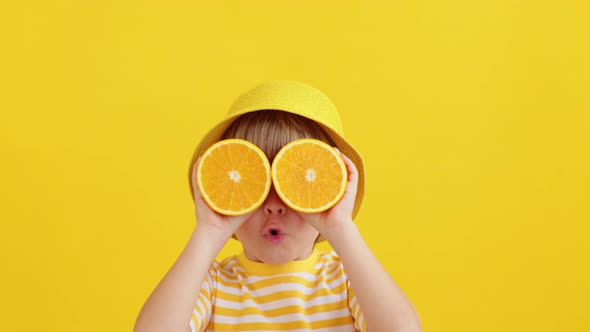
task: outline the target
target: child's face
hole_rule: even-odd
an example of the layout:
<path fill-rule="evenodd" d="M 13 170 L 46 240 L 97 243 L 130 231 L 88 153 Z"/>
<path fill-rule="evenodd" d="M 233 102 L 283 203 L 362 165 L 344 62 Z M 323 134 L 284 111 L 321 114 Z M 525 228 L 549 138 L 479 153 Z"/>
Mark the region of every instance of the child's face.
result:
<path fill-rule="evenodd" d="M 281 264 L 296 260 L 307 258 L 313 250 L 314 244 L 319 233 L 313 226 L 303 219 L 299 213 L 291 209 L 280 199 L 273 187 L 264 202 L 244 223 L 235 233 L 236 237 L 241 241 L 246 256 L 249 260 L 271 264 Z"/>

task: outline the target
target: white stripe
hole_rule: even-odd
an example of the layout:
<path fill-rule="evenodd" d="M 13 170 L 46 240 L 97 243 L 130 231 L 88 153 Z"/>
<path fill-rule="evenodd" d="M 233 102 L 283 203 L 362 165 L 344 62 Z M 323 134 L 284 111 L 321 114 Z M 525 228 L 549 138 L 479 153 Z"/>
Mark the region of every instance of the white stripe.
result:
<path fill-rule="evenodd" d="M 213 282 L 214 284 L 212 277 L 210 273 L 208 273 L 205 278 L 203 282 L 201 287 L 202 289 L 204 288 L 207 294 L 207 296 L 210 296 L 211 292 L 211 290 L 213 287 Z"/>
<path fill-rule="evenodd" d="M 206 314 L 207 312 L 201 302 L 202 302 L 200 298 L 197 302 L 197 306 L 203 314 Z M 195 313 L 198 319 L 199 324 L 200 323 L 204 321 L 205 317 L 201 316 L 197 310 L 195 308 Z"/>
<path fill-rule="evenodd" d="M 230 270 L 235 264 L 235 259 L 230 259 L 224 264 L 223 265 L 219 264 L 222 269 L 226 270 Z"/>
<path fill-rule="evenodd" d="M 359 319 L 355 321 L 357 325 L 359 330 L 362 330 L 364 323 L 364 317 L 361 311 L 360 315 L 361 316 L 357 318 Z"/>
<path fill-rule="evenodd" d="M 220 273 L 219 276 L 219 277 L 224 283 L 228 284 L 232 284 L 241 285 L 240 279 L 241 280 L 245 280 L 234 276 L 234 278 L 231 278 L 231 279 Z"/>
<path fill-rule="evenodd" d="M 341 326 L 325 328 L 314 330 L 312 331 L 317 332 L 350 332 L 355 330 L 353 324 L 349 324 Z M 296 330 L 302 332 L 305 330 Z"/>
<path fill-rule="evenodd" d="M 280 275 L 283 276 L 293 276 L 302 278 L 310 282 L 314 282 L 323 277 L 326 279 L 329 279 L 342 272 L 341 269 L 336 269 L 329 274 L 320 273 L 316 275 L 305 272 L 291 273 Z M 271 278 L 275 278 L 278 276 L 266 276 L 262 277 L 258 276 L 253 276 L 245 278 L 239 278 L 239 282 L 235 279 L 231 279 L 220 273 L 219 276 L 225 284 L 241 285 L 243 284 L 247 285 L 263 280 Z M 346 275 L 343 272 L 342 275 Z"/>
<path fill-rule="evenodd" d="M 338 294 L 322 296 L 306 301 L 299 298 L 288 298 L 260 304 L 248 299 L 241 302 L 236 302 L 219 299 L 216 300 L 216 306 L 231 309 L 240 310 L 250 307 L 258 308 L 263 311 L 281 308 L 288 306 L 297 305 L 307 309 L 314 306 L 339 302 L 346 301 L 346 292 L 344 291 Z"/>
<path fill-rule="evenodd" d="M 202 319 L 201 321 L 200 315 L 195 308 L 193 311 L 193 313 L 195 316 L 195 318 L 191 317 L 191 324 L 201 325 Z M 194 318 L 194 322 L 193 320 Z"/>
<path fill-rule="evenodd" d="M 240 275 L 239 275 L 234 271 L 226 271 L 230 276 L 229 278 L 222 273 L 219 273 L 219 277 L 225 282 L 230 283 L 236 283 L 236 279 L 246 284 L 249 284 L 260 281 L 272 278 L 281 277 L 291 277 L 289 276 L 299 277 L 309 281 L 313 281 L 317 280 L 319 276 L 323 275 L 327 275 L 323 271 L 318 274 L 314 274 L 307 272 L 298 272 L 286 273 L 278 275 L 266 276 L 251 276 L 244 278 Z M 340 269 L 337 269 L 330 274 L 331 275 L 335 274 L 340 271 Z"/>
<path fill-rule="evenodd" d="M 227 316 L 216 314 L 214 314 L 214 320 L 216 323 L 225 324 L 254 323 L 262 322 L 271 323 L 286 323 L 298 321 L 302 321 L 311 322 L 334 319 L 345 317 L 350 317 L 350 313 L 348 309 L 341 309 L 335 311 L 323 312 L 315 314 L 307 315 L 300 313 L 291 314 L 274 317 L 265 317 L 261 315 L 246 315 L 238 317 Z"/>
<path fill-rule="evenodd" d="M 189 326 L 190 327 L 190 331 L 193 332 L 197 332 L 196 329 L 195 323 L 194 322 L 192 318 L 191 318 Z"/>
<path fill-rule="evenodd" d="M 237 262 L 234 264 L 228 264 L 221 269 L 219 270 L 225 272 L 230 273 L 234 275 L 238 273 L 243 274 L 247 274 L 247 273 Z"/>
<path fill-rule="evenodd" d="M 229 260 L 224 266 L 223 264 L 223 269 L 227 271 L 233 270 L 237 270 L 241 272 L 246 272 L 246 270 L 241 266 L 237 260 L 236 258 Z"/>
<path fill-rule="evenodd" d="M 351 303 L 350 306 L 351 311 L 355 306 L 356 304 L 356 309 L 354 310 L 353 315 L 354 317 L 358 317 L 359 309 L 360 311 L 360 306 L 357 301 L 355 296 L 352 300 L 350 303 Z"/>
<path fill-rule="evenodd" d="M 341 268 L 334 269 L 334 270 L 328 274 L 325 273 L 321 273 L 321 274 L 317 276 L 324 275 L 327 277 L 325 278 L 330 278 L 340 273 L 343 273 L 341 274 L 346 275 L 343 270 L 342 268 Z M 328 270 L 327 268 L 326 271 Z"/>
<path fill-rule="evenodd" d="M 312 289 L 298 283 L 282 283 L 265 287 L 257 290 L 250 290 L 246 288 L 237 289 L 232 287 L 228 287 L 220 283 L 217 290 L 227 293 L 235 295 L 251 294 L 255 298 L 283 291 L 298 291 L 306 296 L 314 293 L 319 290 L 327 288 L 331 290 L 340 286 L 345 282 L 344 274 L 338 278 L 327 284 L 323 283 L 319 283 Z"/>
<path fill-rule="evenodd" d="M 318 332 L 349 332 L 356 331 L 353 325 L 349 324 L 347 325 L 318 329 L 312 330 L 308 329 L 304 329 L 288 330 L 291 332 L 311 332 L 309 331 Z M 240 332 L 276 332 L 276 330 L 243 330 Z M 216 330 L 211 330 L 214 331 Z"/>
<path fill-rule="evenodd" d="M 318 270 L 325 266 L 328 268 L 334 267 L 332 266 L 336 265 L 340 265 L 342 263 L 341 262 L 337 256 L 332 256 L 328 254 L 322 254 L 320 259 L 319 261 L 314 267 L 315 270 Z"/>

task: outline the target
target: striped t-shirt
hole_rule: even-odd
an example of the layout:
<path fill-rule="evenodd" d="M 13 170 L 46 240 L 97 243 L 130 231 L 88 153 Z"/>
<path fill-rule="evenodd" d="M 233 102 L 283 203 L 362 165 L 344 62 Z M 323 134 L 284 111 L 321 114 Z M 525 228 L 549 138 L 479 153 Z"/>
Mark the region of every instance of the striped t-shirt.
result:
<path fill-rule="evenodd" d="M 191 331 L 323 331 L 345 332 L 366 331 L 366 323 L 341 262 L 334 251 L 327 253 L 316 248 L 308 258 L 279 265 L 273 265 L 251 261 L 242 253 L 213 263 L 204 282 L 194 309 L 190 324 Z"/>

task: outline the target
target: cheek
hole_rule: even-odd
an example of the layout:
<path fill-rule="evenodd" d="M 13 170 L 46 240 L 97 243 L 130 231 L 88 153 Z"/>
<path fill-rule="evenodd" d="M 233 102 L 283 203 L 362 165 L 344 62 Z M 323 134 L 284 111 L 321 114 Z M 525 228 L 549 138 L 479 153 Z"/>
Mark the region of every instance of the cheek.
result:
<path fill-rule="evenodd" d="M 261 226 L 259 221 L 257 221 L 261 219 L 256 216 L 258 215 L 258 211 L 257 211 L 251 215 L 240 227 L 236 232 L 238 236 L 242 235 L 242 238 L 257 233 Z"/>
<path fill-rule="evenodd" d="M 319 233 L 316 229 L 307 222 L 303 221 L 298 225 L 298 227 L 301 233 L 305 234 L 307 236 L 312 237 L 315 239 Z"/>

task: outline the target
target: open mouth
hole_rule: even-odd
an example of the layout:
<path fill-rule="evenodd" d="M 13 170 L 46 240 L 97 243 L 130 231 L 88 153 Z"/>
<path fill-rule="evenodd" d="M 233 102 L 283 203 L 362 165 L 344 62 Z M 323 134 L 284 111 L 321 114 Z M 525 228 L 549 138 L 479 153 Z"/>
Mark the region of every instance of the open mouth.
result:
<path fill-rule="evenodd" d="M 268 230 L 266 234 L 267 237 L 276 237 L 284 235 L 284 234 L 280 229 L 276 229 L 272 228 Z"/>
<path fill-rule="evenodd" d="M 286 234 L 281 231 L 281 229 L 277 228 L 269 228 L 266 232 L 264 238 L 274 244 L 276 244 L 283 240 L 285 238 Z"/>

